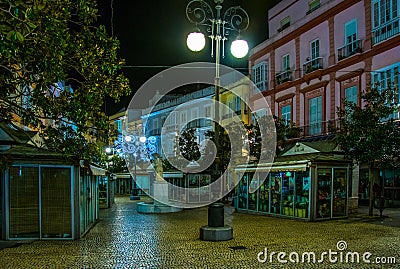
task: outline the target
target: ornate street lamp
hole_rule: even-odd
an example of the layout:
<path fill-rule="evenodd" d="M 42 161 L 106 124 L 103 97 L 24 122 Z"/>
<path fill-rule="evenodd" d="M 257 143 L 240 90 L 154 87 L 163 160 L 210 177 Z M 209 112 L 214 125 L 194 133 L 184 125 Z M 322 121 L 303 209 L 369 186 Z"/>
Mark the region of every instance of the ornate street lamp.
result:
<path fill-rule="evenodd" d="M 187 38 L 187 44 L 190 50 L 195 51 L 199 51 L 203 49 L 205 45 L 205 39 L 204 34 L 198 29 L 203 27 L 211 40 L 211 56 L 215 58 L 215 95 L 214 116 L 215 146 L 218 152 L 219 146 L 220 115 L 219 110 L 220 78 L 220 56 L 225 57 L 225 43 L 231 33 L 237 33 L 236 37 L 231 46 L 231 52 L 235 58 L 242 58 L 247 55 L 249 47 L 245 40 L 240 39 L 240 33 L 248 28 L 249 24 L 249 17 L 246 11 L 238 6 L 234 6 L 227 9 L 222 16 L 221 12 L 223 0 L 214 0 L 215 4 L 215 15 L 213 8 L 206 2 L 202 0 L 191 0 L 186 7 L 186 14 L 189 21 L 194 24 L 198 30 L 189 34 Z M 233 235 L 233 229 L 224 224 L 224 211 L 222 203 L 214 203 L 208 207 L 208 226 L 204 226 L 200 228 L 200 239 L 211 241 L 219 241 L 232 239 Z M 215 171 L 219 175 L 219 168 L 216 162 Z"/>
<path fill-rule="evenodd" d="M 199 30 L 203 27 L 211 40 L 211 56 L 215 58 L 215 67 L 216 71 L 215 76 L 215 111 L 214 117 L 215 145 L 218 151 L 219 141 L 219 124 L 220 120 L 219 111 L 220 75 L 220 57 L 221 51 L 223 59 L 225 55 L 225 43 L 231 33 L 236 33 L 236 37 L 231 46 L 231 52 L 235 58 L 242 58 L 246 56 L 249 49 L 247 41 L 240 39 L 240 33 L 248 28 L 249 24 L 249 17 L 246 11 L 239 6 L 234 6 L 227 9 L 222 16 L 221 12 L 223 0 L 214 0 L 215 4 L 215 15 L 213 8 L 206 2 L 202 0 L 191 0 L 186 7 L 186 15 L 189 21 L 194 24 L 198 30 L 189 34 L 187 38 L 187 45 L 190 50 L 195 51 L 201 51 L 205 46 L 205 39 L 204 34 Z"/>

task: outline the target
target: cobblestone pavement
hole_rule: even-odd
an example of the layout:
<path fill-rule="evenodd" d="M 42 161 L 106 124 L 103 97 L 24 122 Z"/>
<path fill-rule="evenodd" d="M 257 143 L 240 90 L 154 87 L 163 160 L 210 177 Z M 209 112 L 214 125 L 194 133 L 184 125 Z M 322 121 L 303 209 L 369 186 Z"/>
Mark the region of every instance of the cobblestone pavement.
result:
<path fill-rule="evenodd" d="M 17 247 L 0 250 L 0 268 L 7 268 L 205 268 L 369 268 L 400 268 L 400 229 L 356 220 L 329 221 L 314 223 L 263 216 L 234 213 L 227 218 L 234 228 L 234 239 L 222 242 L 208 242 L 199 240 L 199 228 L 207 223 L 207 208 L 186 210 L 182 212 L 158 215 L 139 214 L 135 212 L 135 203 L 127 198 L 117 198 L 113 208 L 100 211 L 101 220 L 83 239 L 74 241 L 37 241 L 23 244 Z M 321 257 L 321 253 L 330 250 L 338 253 L 332 257 L 345 261 L 347 252 L 359 252 L 361 256 L 366 250 L 373 255 L 369 258 L 373 263 L 376 257 L 396 257 L 397 264 L 383 265 L 361 263 L 329 263 L 329 256 L 324 256 L 324 263 L 290 263 L 280 264 L 276 253 L 273 257 L 273 262 L 268 261 L 271 252 L 287 252 L 286 260 L 289 254 L 292 259 L 296 259 L 296 255 L 290 252 L 298 252 L 300 261 L 304 252 L 315 252 L 317 261 Z M 257 255 L 268 247 L 268 260 L 263 263 L 257 261 Z M 347 248 L 343 248 L 344 242 L 339 247 L 344 251 L 339 251 L 337 243 L 341 240 L 347 242 Z M 259 255 L 262 260 L 265 255 Z"/>

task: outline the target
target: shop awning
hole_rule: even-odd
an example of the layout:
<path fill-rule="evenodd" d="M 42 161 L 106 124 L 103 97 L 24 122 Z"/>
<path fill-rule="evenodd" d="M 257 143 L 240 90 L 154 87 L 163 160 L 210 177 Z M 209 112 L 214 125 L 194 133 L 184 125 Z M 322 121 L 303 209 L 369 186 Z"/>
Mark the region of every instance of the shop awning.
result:
<path fill-rule="evenodd" d="M 306 170 L 310 165 L 310 161 L 308 160 L 304 160 L 300 161 L 277 162 L 272 164 L 258 164 L 257 166 L 241 165 L 237 166 L 234 171 L 243 172 L 267 172 L 267 171 L 271 172 L 292 171 L 306 171 Z"/>
<path fill-rule="evenodd" d="M 163 178 L 183 178 L 183 173 L 175 173 L 165 172 L 167 173 L 163 173 Z"/>
<path fill-rule="evenodd" d="M 105 176 L 107 171 L 104 169 L 91 165 L 90 164 L 90 169 L 93 175 L 96 176 Z"/>
<path fill-rule="evenodd" d="M 296 171 L 294 172 L 305 171 L 308 167 L 308 165 L 306 164 L 299 164 L 297 165 L 289 165 L 273 166 L 271 167 L 270 172 L 290 171 Z"/>

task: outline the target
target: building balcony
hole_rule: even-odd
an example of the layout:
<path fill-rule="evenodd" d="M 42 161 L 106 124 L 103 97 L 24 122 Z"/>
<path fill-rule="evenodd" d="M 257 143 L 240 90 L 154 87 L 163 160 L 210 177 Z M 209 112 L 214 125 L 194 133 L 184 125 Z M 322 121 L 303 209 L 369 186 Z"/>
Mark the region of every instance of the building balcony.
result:
<path fill-rule="evenodd" d="M 175 124 L 171 124 L 169 125 L 165 125 L 167 131 L 170 132 L 175 131 L 179 129 L 179 125 Z"/>
<path fill-rule="evenodd" d="M 399 34 L 400 30 L 399 23 L 400 25 L 400 18 L 396 18 L 392 20 L 384 24 L 383 24 L 376 28 L 372 30 L 372 39 L 374 44 L 380 43 L 381 42 L 394 36 Z"/>
<path fill-rule="evenodd" d="M 340 48 L 339 47 L 337 51 L 338 57 L 338 61 L 342 60 L 351 56 L 357 53 L 361 53 L 363 48 L 363 40 L 358 39 L 354 41 Z"/>
<path fill-rule="evenodd" d="M 322 69 L 323 67 L 323 59 L 322 57 L 318 57 L 314 59 L 308 61 L 303 64 L 303 75 L 305 75 L 314 71 L 318 69 Z"/>
<path fill-rule="evenodd" d="M 202 128 L 206 127 L 211 126 L 211 120 L 205 118 L 202 118 L 198 119 L 192 120 L 188 123 L 186 124 L 187 128 Z"/>
<path fill-rule="evenodd" d="M 312 123 L 312 124 L 300 127 L 302 130 L 302 135 L 306 137 L 309 136 L 325 135 L 334 132 L 334 131 L 338 126 L 338 121 L 336 120 L 331 120 L 329 121 Z"/>
<path fill-rule="evenodd" d="M 288 81 L 292 81 L 292 72 L 289 68 L 289 70 L 287 70 L 276 75 L 275 77 L 277 85 L 279 85 L 283 83 Z"/>

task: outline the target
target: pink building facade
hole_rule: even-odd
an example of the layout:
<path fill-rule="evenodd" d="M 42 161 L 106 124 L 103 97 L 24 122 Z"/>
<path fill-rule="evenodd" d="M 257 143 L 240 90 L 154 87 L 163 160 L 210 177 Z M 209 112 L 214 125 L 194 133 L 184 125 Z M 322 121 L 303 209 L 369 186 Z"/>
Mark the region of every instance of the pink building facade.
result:
<path fill-rule="evenodd" d="M 361 105 L 360 93 L 370 85 L 379 82 L 384 87 L 389 85 L 399 88 L 400 52 L 400 0 L 358 0 L 353 1 L 333 0 L 283 0 L 268 11 L 269 34 L 270 38 L 252 49 L 249 58 L 249 71 L 255 84 L 267 100 L 274 115 L 294 122 L 302 128 L 304 137 L 322 136 L 329 133 L 328 127 L 337 121 L 337 108 L 342 106 L 345 98 Z M 359 167 L 353 173 L 349 196 L 355 202 L 368 196 L 360 188 L 363 171 Z M 258 95 L 251 97 L 255 111 L 264 107 L 259 106 Z M 393 171 L 392 180 L 395 180 L 397 172 Z M 392 116 L 400 120 L 398 113 Z M 400 185 L 399 188 L 397 196 L 400 196 Z M 400 171 L 398 177 L 400 184 Z"/>

